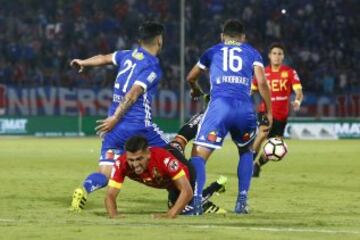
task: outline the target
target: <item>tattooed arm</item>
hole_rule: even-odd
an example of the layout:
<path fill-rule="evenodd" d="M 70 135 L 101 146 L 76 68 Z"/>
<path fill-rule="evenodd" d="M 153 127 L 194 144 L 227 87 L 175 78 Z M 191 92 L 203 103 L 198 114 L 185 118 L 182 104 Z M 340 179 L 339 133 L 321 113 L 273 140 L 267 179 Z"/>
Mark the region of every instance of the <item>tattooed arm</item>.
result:
<path fill-rule="evenodd" d="M 124 98 L 119 104 L 114 114 L 105 119 L 96 121 L 99 125 L 95 128 L 97 134 L 102 134 L 107 132 L 111 130 L 121 119 L 126 113 L 130 107 L 134 104 L 140 95 L 144 93 L 144 88 L 139 85 L 135 84 L 125 96 Z"/>

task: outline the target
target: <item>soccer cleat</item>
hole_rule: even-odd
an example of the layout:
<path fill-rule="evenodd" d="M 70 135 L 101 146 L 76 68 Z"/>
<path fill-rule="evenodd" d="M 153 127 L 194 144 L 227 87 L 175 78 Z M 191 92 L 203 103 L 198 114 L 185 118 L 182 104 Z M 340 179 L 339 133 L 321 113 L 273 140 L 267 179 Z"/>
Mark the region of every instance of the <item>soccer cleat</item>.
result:
<path fill-rule="evenodd" d="M 86 191 L 82 188 L 76 188 L 74 192 L 72 198 L 72 200 L 70 210 L 75 211 L 81 211 L 84 207 L 87 200 L 87 195 Z"/>
<path fill-rule="evenodd" d="M 260 177 L 261 167 L 259 163 L 255 162 L 253 166 L 253 172 L 252 177 Z"/>
<path fill-rule="evenodd" d="M 240 214 L 247 214 L 249 213 L 249 209 L 247 203 L 247 193 L 245 190 L 241 192 L 238 195 L 236 202 L 235 209 L 235 213 Z"/>
<path fill-rule="evenodd" d="M 227 177 L 223 176 L 220 176 L 216 181 L 220 186 L 220 187 L 217 191 L 216 189 L 216 193 L 221 194 L 219 193 L 224 193 L 226 191 Z"/>
<path fill-rule="evenodd" d="M 202 196 L 194 196 L 193 199 L 193 204 L 192 202 L 193 210 L 193 215 L 201 215 L 203 214 L 202 201 Z"/>
<path fill-rule="evenodd" d="M 247 203 L 242 201 L 237 201 L 235 207 L 235 213 L 240 214 L 249 214 L 249 209 Z"/>
<path fill-rule="evenodd" d="M 228 212 L 224 209 L 219 207 L 212 202 L 210 201 L 206 202 L 203 206 L 203 212 L 206 214 L 224 214 Z"/>

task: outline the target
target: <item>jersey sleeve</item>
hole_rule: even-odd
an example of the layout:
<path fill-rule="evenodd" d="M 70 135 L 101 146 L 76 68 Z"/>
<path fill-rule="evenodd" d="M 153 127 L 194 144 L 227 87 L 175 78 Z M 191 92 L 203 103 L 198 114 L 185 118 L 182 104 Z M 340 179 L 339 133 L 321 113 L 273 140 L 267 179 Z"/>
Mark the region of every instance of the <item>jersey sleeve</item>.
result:
<path fill-rule="evenodd" d="M 263 60 L 262 57 L 259 52 L 255 50 L 254 53 L 253 67 L 254 66 L 258 66 L 264 68 Z"/>
<path fill-rule="evenodd" d="M 291 69 L 291 75 L 290 73 L 291 79 L 292 89 L 295 90 L 302 89 L 302 85 L 301 84 L 300 79 L 296 71 L 297 70 Z"/>
<path fill-rule="evenodd" d="M 111 187 L 118 189 L 121 189 L 122 185 L 122 184 L 124 181 L 125 176 L 124 173 L 124 169 L 121 165 L 121 159 L 117 160 L 113 166 L 110 179 L 108 183 L 108 186 Z"/>
<path fill-rule="evenodd" d="M 140 72 L 140 73 L 135 80 L 134 84 L 136 85 L 140 85 L 144 90 L 144 92 L 148 91 L 146 90 L 157 84 L 161 77 L 161 73 L 154 68 L 155 67 L 149 67 L 151 68 L 147 68 Z"/>
<path fill-rule="evenodd" d="M 209 68 L 211 63 L 211 59 L 212 51 L 213 50 L 209 49 L 203 53 L 200 58 L 197 64 L 198 67 L 204 70 Z"/>
<path fill-rule="evenodd" d="M 112 61 L 114 65 L 118 66 L 121 61 L 121 51 L 115 51 L 112 55 Z"/>
<path fill-rule="evenodd" d="M 164 159 L 162 165 L 163 171 L 174 181 L 184 176 L 186 176 L 186 174 L 185 170 L 186 166 L 177 159 L 170 153 L 165 150 L 164 150 L 162 154 L 162 159 Z"/>

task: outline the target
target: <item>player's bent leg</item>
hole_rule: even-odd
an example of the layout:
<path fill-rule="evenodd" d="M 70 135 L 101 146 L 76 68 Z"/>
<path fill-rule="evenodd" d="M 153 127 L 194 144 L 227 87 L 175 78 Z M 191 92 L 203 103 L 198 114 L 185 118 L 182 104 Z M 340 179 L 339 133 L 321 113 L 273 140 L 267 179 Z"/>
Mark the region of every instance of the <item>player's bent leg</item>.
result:
<path fill-rule="evenodd" d="M 76 188 L 73 193 L 71 205 L 70 210 L 76 211 L 80 211 L 84 208 L 89 194 L 99 189 L 106 187 L 108 183 L 112 169 L 114 163 L 116 158 L 120 153 L 120 151 L 113 149 L 103 149 L 101 155 L 100 159 L 98 172 L 94 172 L 87 176 L 83 183 L 82 188 Z"/>
<path fill-rule="evenodd" d="M 227 177 L 223 176 L 220 176 L 216 181 L 211 183 L 209 186 L 204 189 L 202 193 L 203 199 L 203 203 L 209 200 L 214 193 L 219 193 L 217 194 L 223 193 L 226 191 Z"/>

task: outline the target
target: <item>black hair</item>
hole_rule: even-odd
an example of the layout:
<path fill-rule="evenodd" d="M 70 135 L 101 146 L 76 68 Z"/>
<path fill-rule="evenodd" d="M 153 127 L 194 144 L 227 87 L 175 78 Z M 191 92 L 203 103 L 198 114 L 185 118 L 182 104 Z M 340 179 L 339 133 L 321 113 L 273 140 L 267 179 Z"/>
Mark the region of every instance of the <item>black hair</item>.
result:
<path fill-rule="evenodd" d="M 284 53 L 285 55 L 285 47 L 283 43 L 279 42 L 274 42 L 270 44 L 268 52 L 270 53 L 273 48 L 277 48 L 281 49 Z"/>
<path fill-rule="evenodd" d="M 223 34 L 231 37 L 235 37 L 241 35 L 245 33 L 245 29 L 244 26 L 239 20 L 235 19 L 229 19 L 225 21 L 222 32 Z"/>
<path fill-rule="evenodd" d="M 150 43 L 156 36 L 163 35 L 164 31 L 164 26 L 161 24 L 157 22 L 151 21 L 147 21 L 143 23 L 142 23 L 139 28 L 138 31 L 138 39 L 143 42 L 146 43 Z"/>
<path fill-rule="evenodd" d="M 140 135 L 136 135 L 128 139 L 125 144 L 125 149 L 126 151 L 134 153 L 140 150 L 141 150 L 145 151 L 148 147 L 148 142 L 146 138 Z"/>

